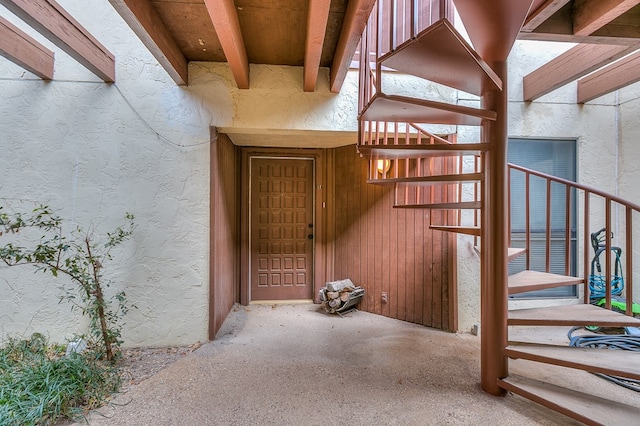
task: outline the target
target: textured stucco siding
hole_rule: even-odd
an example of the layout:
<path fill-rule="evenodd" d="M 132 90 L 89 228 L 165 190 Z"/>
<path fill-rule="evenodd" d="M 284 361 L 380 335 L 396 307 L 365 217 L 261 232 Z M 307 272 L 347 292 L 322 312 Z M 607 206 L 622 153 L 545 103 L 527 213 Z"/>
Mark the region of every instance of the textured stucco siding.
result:
<path fill-rule="evenodd" d="M 349 131 L 356 131 L 357 99 L 357 73 L 349 74 L 340 93 L 336 94 L 329 91 L 328 69 L 320 69 L 317 92 L 304 92 L 302 87 L 303 75 L 303 67 L 259 65 L 251 64 L 250 69 L 250 90 L 237 90 L 227 64 L 198 62 L 190 65 L 190 81 L 189 90 L 196 99 L 201 99 L 203 107 L 211 113 L 217 126 L 238 129 L 259 129 Z"/>
<path fill-rule="evenodd" d="M 117 84 L 105 84 L 38 34 L 30 32 L 57 53 L 54 81 L 44 82 L 0 57 L 0 142 L 3 154 L 0 158 L 0 199 L 14 210 L 31 209 L 35 203 L 44 203 L 60 211 L 68 230 L 76 226 L 94 230 L 97 235 L 110 230 L 123 223 L 125 212 L 135 213 L 137 226 L 132 239 L 114 252 L 114 260 L 105 266 L 105 274 L 115 282 L 110 290 L 125 289 L 129 300 L 138 307 L 127 314 L 124 336 L 127 345 L 163 345 L 189 343 L 206 338 L 208 289 L 209 129 L 212 119 L 188 91 L 175 85 L 106 1 L 60 1 L 62 5 L 116 56 Z M 4 335 L 27 335 L 34 331 L 47 332 L 52 340 L 60 340 L 86 331 L 82 320 L 66 303 L 58 304 L 58 281 L 46 275 L 34 273 L 30 267 L 0 269 L 0 332 Z M 21 21 L 13 18 L 16 24 L 29 31 Z M 2 16 L 12 16 L 4 10 Z"/>
<path fill-rule="evenodd" d="M 636 83 L 619 91 L 617 98 L 619 153 L 618 151 L 617 188 L 619 196 L 640 206 L 640 83 Z M 633 220 L 633 260 L 640 259 L 640 226 L 638 225 L 639 215 L 634 213 Z M 633 284 L 634 303 L 640 303 L 640 267 L 634 265 Z M 625 255 L 631 254 L 622 241 L 619 245 L 623 247 Z M 620 236 L 625 229 L 616 229 Z M 630 279 L 625 279 L 625 285 L 629 285 Z"/>

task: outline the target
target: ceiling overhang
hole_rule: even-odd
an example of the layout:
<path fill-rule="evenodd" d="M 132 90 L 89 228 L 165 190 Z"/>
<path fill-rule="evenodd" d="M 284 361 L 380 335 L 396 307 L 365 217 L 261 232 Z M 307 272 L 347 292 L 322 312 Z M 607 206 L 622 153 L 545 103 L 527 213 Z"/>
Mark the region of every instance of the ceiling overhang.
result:
<path fill-rule="evenodd" d="M 278 147 L 285 148 L 289 147 L 304 148 L 331 148 L 356 144 L 358 136 L 357 131 L 304 130 L 298 129 L 258 129 L 223 127 L 216 127 L 217 132 L 227 134 L 234 144 L 238 146 L 269 147 Z"/>
<path fill-rule="evenodd" d="M 273 0 L 269 2 L 253 0 L 109 0 L 115 9 L 124 19 L 177 84 L 188 85 L 187 63 L 193 61 L 227 62 L 239 89 L 250 89 L 250 63 L 298 66 L 304 66 L 304 77 L 301 83 L 305 91 L 315 91 L 320 67 L 330 67 L 330 91 L 336 92 L 340 91 L 375 0 Z"/>
<path fill-rule="evenodd" d="M 301 85 L 305 91 L 316 91 L 319 67 L 329 67 L 329 89 L 338 93 L 343 83 L 375 0 L 273 0 L 269 2 L 258 0 L 109 0 L 114 7 L 171 77 L 179 85 L 188 85 L 188 62 L 193 61 L 227 62 L 239 88 L 250 88 L 250 63 L 304 66 Z M 578 80 L 577 102 L 584 102 L 638 81 L 636 56 L 625 57 L 640 48 L 640 0 L 454 0 L 475 48 L 487 63 L 505 60 L 515 39 L 579 43 L 576 46 L 524 77 L 524 101 L 532 101 L 570 82 Z M 115 57 L 54 0 L 0 0 L 1 4 L 105 82 L 115 82 Z M 0 19 L 0 54 L 43 79 L 53 79 L 54 53 L 5 19 Z"/>

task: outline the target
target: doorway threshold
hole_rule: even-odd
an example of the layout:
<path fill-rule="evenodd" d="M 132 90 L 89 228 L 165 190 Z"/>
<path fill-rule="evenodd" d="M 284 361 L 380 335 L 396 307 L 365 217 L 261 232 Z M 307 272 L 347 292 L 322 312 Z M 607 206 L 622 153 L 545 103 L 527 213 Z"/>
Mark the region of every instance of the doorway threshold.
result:
<path fill-rule="evenodd" d="M 291 299 L 289 300 L 264 300 L 250 301 L 249 303 L 250 305 L 271 304 L 312 304 L 314 303 L 312 299 Z"/>

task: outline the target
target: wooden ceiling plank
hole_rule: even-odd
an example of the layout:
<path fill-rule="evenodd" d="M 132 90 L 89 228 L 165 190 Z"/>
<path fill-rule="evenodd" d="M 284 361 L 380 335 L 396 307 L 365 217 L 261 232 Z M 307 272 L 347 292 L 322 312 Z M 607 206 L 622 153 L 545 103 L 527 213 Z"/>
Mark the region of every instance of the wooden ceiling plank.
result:
<path fill-rule="evenodd" d="M 574 21 L 573 26 L 575 35 L 588 35 L 593 33 L 618 17 L 640 3 L 640 0 L 576 0 L 574 3 Z"/>
<path fill-rule="evenodd" d="M 330 90 L 335 93 L 339 92 L 350 66 L 351 60 L 354 54 L 376 0 L 349 0 L 342 27 L 334 55 L 330 76 Z"/>
<path fill-rule="evenodd" d="M 579 44 L 524 77 L 523 82 L 523 100 L 527 102 L 532 101 L 568 83 L 584 76 L 611 62 L 620 58 L 638 48 L 638 46 Z"/>
<path fill-rule="evenodd" d="M 329 15 L 331 0 L 310 0 L 309 5 L 307 24 L 307 30 L 305 48 L 304 71 L 304 91 L 309 92 L 315 91 L 324 41 Z"/>
<path fill-rule="evenodd" d="M 178 85 L 188 85 L 188 62 L 175 41 L 172 37 L 149 0 L 108 0 L 111 4 L 169 75 Z"/>
<path fill-rule="evenodd" d="M 542 5 L 528 15 L 521 30 L 527 32 L 532 31 L 554 14 L 560 9 L 566 5 L 570 0 L 546 0 Z"/>
<path fill-rule="evenodd" d="M 204 2 L 217 34 L 229 66 L 236 81 L 238 88 L 243 89 L 249 89 L 249 63 L 238 17 L 233 0 L 204 0 Z"/>
<path fill-rule="evenodd" d="M 0 16 L 0 55 L 45 80 L 49 80 L 53 79 L 54 67 L 54 53 L 38 42 L 7 20 Z"/>
<path fill-rule="evenodd" d="M 616 90 L 634 83 L 640 81 L 640 50 L 588 76 L 578 80 L 577 98 L 577 102 L 581 104 Z"/>
<path fill-rule="evenodd" d="M 0 3 L 13 13 L 39 32 L 53 43 L 104 81 L 110 83 L 115 81 L 115 57 L 68 13 L 57 3 L 53 0 L 0 0 Z"/>

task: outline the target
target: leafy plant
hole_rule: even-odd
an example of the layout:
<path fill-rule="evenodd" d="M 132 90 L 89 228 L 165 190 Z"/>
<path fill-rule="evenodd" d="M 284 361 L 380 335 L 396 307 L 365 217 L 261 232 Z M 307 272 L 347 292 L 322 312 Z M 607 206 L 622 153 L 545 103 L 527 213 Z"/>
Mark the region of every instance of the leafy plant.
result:
<path fill-rule="evenodd" d="M 109 395 L 117 390 L 120 384 L 120 378 L 114 366 L 99 362 L 93 353 L 75 354 L 64 358 L 64 351 L 59 347 L 48 345 L 43 335 L 35 332 L 30 339 L 25 340 L 9 339 L 7 343 L 0 351 L 0 425 L 20 425 L 53 424 L 59 417 L 77 418 L 84 414 L 84 410 L 89 410 L 102 405 Z"/>
<path fill-rule="evenodd" d="M 33 265 L 39 270 L 57 277 L 61 274 L 70 278 L 72 283 L 77 284 L 74 288 L 64 287 L 64 293 L 60 298 L 70 301 L 74 307 L 79 307 L 90 319 L 91 335 L 100 342 L 106 360 L 113 361 L 121 344 L 121 326 L 119 321 L 128 311 L 125 291 L 120 291 L 107 301 L 103 290 L 112 283 L 103 276 L 104 263 L 111 259 L 111 250 L 130 238 L 135 227 L 133 214 L 126 213 L 126 225 L 118 227 L 112 232 L 108 233 L 102 244 L 97 243 L 92 232 L 84 232 L 79 226 L 67 236 L 63 235 L 62 219 L 47 206 L 41 205 L 29 213 L 8 213 L 0 205 L 0 236 L 7 236 L 30 230 L 40 231 L 41 237 L 32 242 L 32 247 L 23 247 L 11 241 L 0 247 L 0 260 L 9 266 L 26 265 Z M 81 304 L 76 303 L 76 294 L 80 294 Z M 17 242 L 21 238 L 11 238 Z M 116 305 L 114 310 L 112 304 Z"/>

